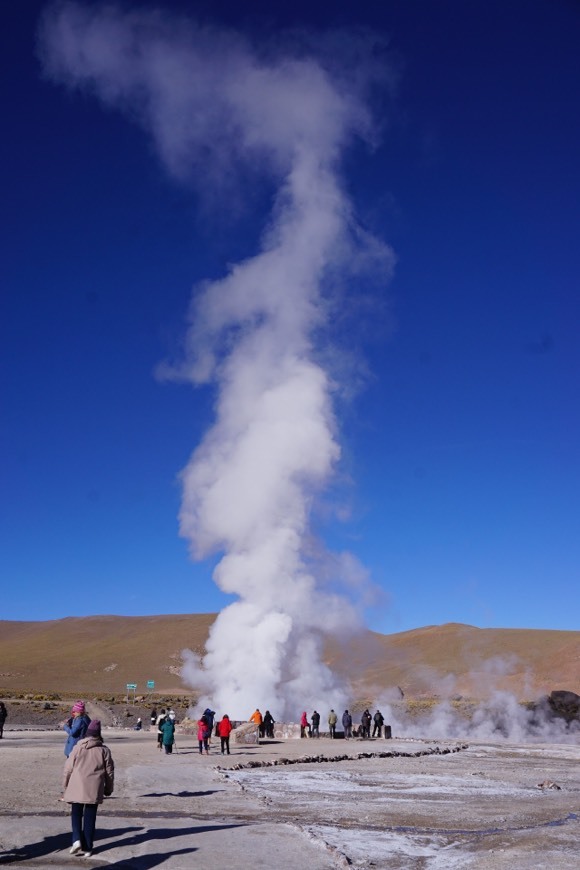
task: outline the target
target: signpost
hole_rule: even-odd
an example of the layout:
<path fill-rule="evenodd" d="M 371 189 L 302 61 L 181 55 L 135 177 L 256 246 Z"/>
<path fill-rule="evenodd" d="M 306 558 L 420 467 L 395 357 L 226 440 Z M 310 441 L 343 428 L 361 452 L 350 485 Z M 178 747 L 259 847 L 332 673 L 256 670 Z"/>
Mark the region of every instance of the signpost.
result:
<path fill-rule="evenodd" d="M 147 689 L 149 690 L 153 690 L 155 687 L 155 682 L 152 680 L 148 680 L 147 683 Z"/>
<path fill-rule="evenodd" d="M 133 705 L 135 702 L 135 693 L 137 688 L 137 684 L 135 683 L 128 683 L 126 684 L 127 692 L 127 704 L 129 700 L 129 694 L 132 690 L 133 694 Z"/>

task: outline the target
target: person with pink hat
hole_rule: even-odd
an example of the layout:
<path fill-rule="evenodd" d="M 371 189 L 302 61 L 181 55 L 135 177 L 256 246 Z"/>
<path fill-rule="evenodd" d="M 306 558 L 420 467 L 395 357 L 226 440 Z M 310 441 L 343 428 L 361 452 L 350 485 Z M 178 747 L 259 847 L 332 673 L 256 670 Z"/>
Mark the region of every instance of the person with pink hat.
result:
<path fill-rule="evenodd" d="M 79 740 L 85 737 L 90 721 L 90 717 L 86 714 L 85 705 L 82 700 L 78 700 L 73 705 L 71 711 L 71 716 L 67 721 L 63 723 L 63 728 L 68 735 L 64 750 L 64 754 L 68 758 L 72 750 Z"/>

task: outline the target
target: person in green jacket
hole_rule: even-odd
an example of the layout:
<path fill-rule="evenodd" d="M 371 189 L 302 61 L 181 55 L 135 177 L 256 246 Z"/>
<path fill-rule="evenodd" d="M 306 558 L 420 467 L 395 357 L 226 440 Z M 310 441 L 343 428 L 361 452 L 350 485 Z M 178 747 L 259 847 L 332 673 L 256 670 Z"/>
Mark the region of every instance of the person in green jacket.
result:
<path fill-rule="evenodd" d="M 173 720 L 168 718 L 160 725 L 160 729 L 162 736 L 162 744 L 166 754 L 171 754 L 174 742 L 175 725 Z"/>
<path fill-rule="evenodd" d="M 332 708 L 328 717 L 328 721 L 330 734 L 330 738 L 334 739 L 336 735 L 336 726 L 338 718 L 336 712 Z"/>

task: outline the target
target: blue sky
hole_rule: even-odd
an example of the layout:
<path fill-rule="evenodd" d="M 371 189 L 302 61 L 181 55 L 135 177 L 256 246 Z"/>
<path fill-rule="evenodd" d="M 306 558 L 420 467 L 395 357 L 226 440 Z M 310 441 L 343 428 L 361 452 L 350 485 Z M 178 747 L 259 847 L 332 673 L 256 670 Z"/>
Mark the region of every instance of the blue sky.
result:
<path fill-rule="evenodd" d="M 396 73 L 394 92 L 375 94 L 375 111 L 384 123 L 375 149 L 358 142 L 344 153 L 341 176 L 362 225 L 393 248 L 397 260 L 392 277 L 369 288 L 349 287 L 349 320 L 336 326 L 338 342 L 347 334 L 364 376 L 358 392 L 337 407 L 342 458 L 324 499 L 350 507 L 344 522 L 317 510 L 312 524 L 333 551 L 351 550 L 383 592 L 366 614 L 368 626 L 385 633 L 452 621 L 484 626 L 578 629 L 580 543 L 579 376 L 580 174 L 580 6 L 564 0 L 451 1 L 363 2 L 344 13 L 330 3 L 251 4 L 165 2 L 162 8 L 240 30 L 259 42 L 294 26 L 316 35 L 326 28 L 366 27 L 388 39 L 388 62 Z M 177 529 L 181 491 L 178 475 L 213 420 L 213 388 L 160 382 L 153 373 L 183 340 L 192 286 L 222 277 L 229 264 L 255 254 L 268 213 L 268 186 L 247 183 L 242 204 L 201 202 L 194 185 L 180 184 L 165 171 L 147 135 L 125 116 L 42 78 L 34 37 L 44 4 L 24 0 L 5 11 L 2 88 L 5 119 L 1 161 L 3 234 L 1 326 L 1 619 L 36 620 L 101 613 L 140 614 L 218 611 L 229 599 L 211 582 L 212 559 L 194 564 Z"/>

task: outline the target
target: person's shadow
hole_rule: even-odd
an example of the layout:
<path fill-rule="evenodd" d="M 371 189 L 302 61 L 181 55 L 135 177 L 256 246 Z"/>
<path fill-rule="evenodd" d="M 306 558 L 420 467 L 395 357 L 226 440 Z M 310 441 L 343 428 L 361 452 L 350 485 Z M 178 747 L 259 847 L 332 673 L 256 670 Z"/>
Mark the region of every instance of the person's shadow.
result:
<path fill-rule="evenodd" d="M 128 838 L 104 845 L 97 838 L 93 854 L 97 858 L 103 857 L 108 850 L 125 846 L 134 846 L 154 840 L 161 840 L 246 826 L 244 822 L 235 824 L 190 826 L 183 828 L 169 828 L 145 829 L 141 826 L 102 830 L 105 839 L 120 837 L 126 834 L 132 834 Z M 71 833 L 63 833 L 45 838 L 41 841 L 7 852 L 0 853 L 0 864 L 7 864 L 36 859 L 60 852 L 68 852 L 71 840 Z M 166 851 L 130 857 L 106 864 L 107 867 L 119 870 L 149 870 L 163 863 L 171 856 L 190 854 L 198 850 L 196 846 L 173 851 Z"/>
<path fill-rule="evenodd" d="M 192 792 L 190 791 L 181 791 L 178 793 L 167 792 L 163 793 L 148 793 L 140 796 L 144 798 L 153 797 L 178 797 L 182 798 L 203 797 L 224 791 L 224 788 L 219 790 L 212 790 Z"/>
<path fill-rule="evenodd" d="M 63 832 L 56 835 L 45 837 L 43 840 L 20 847 L 12 850 L 0 852 L 0 864 L 6 864 L 41 858 L 60 851 L 64 851 L 70 849 L 71 841 L 71 836 L 70 832 Z M 121 836 L 125 834 L 143 830 L 142 826 L 133 826 L 107 830 L 107 836 Z"/>

